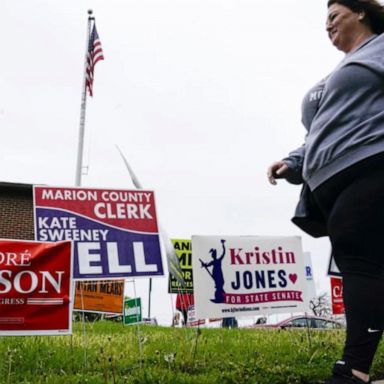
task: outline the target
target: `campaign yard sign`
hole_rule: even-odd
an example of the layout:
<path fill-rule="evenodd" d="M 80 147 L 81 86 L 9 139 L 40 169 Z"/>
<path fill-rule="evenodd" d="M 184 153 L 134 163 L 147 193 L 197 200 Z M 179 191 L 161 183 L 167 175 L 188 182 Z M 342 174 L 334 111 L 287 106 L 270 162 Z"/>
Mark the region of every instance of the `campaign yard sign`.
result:
<path fill-rule="evenodd" d="M 313 271 L 311 257 L 311 253 L 309 252 L 303 252 L 303 254 L 305 262 L 305 274 L 307 282 L 307 297 L 309 301 L 315 298 L 316 298 L 316 289 L 313 275 Z"/>
<path fill-rule="evenodd" d="M 141 299 L 142 298 L 136 298 L 132 299 L 126 299 L 124 302 L 123 325 L 130 325 L 138 323 L 142 321 Z"/>
<path fill-rule="evenodd" d="M 331 289 L 332 312 L 332 313 L 336 315 L 345 314 L 345 310 L 343 298 L 343 283 L 342 278 L 336 277 L 330 277 Z"/>
<path fill-rule="evenodd" d="M 106 281 L 76 281 L 75 293 L 74 310 L 78 310 L 86 312 L 106 313 L 111 314 L 113 313 L 118 314 L 122 314 L 123 310 L 124 290 L 124 280 L 110 280 Z"/>
<path fill-rule="evenodd" d="M 12 240 L 0 240 L 0 335 L 6 336 L 45 335 L 64 335 L 72 333 L 71 323 L 72 311 L 71 299 L 72 295 L 72 245 L 70 241 L 52 243 Z"/>
<path fill-rule="evenodd" d="M 307 284 L 305 273 L 305 264 L 301 244 L 301 239 L 297 237 L 275 237 L 241 236 L 222 237 L 214 236 L 192 236 L 193 260 L 193 278 L 196 314 L 198 319 L 213 317 L 251 316 L 263 314 L 303 312 L 308 309 Z"/>
<path fill-rule="evenodd" d="M 179 263 L 182 273 L 185 284 L 182 286 L 178 280 L 169 272 L 169 293 L 173 294 L 182 293 L 193 293 L 193 282 L 192 259 L 192 244 L 191 240 L 183 239 L 171 239 L 172 243 L 174 247 Z"/>
<path fill-rule="evenodd" d="M 341 273 L 336 264 L 332 251 L 329 257 L 328 270 L 328 276 L 333 276 L 341 278 Z"/>
<path fill-rule="evenodd" d="M 196 314 L 195 307 L 196 306 L 193 305 L 189 306 L 187 314 L 187 322 L 186 326 L 189 327 L 194 327 L 198 326 L 203 325 L 207 322 L 206 321 L 205 319 L 197 319 Z"/>
<path fill-rule="evenodd" d="M 119 279 L 129 277 L 143 277 L 164 275 L 163 270 L 154 197 L 154 192 L 142 190 L 128 190 L 34 186 L 35 235 L 38 240 L 47 241 L 70 240 L 74 241 L 74 280 L 90 280 Z"/>

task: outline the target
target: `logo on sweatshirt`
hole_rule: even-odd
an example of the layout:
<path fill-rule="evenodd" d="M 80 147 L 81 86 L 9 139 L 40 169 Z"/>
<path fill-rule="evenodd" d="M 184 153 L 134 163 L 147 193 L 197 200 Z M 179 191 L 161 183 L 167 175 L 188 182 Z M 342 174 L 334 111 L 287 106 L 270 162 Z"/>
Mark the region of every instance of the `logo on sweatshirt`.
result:
<path fill-rule="evenodd" d="M 321 99 L 323 93 L 323 89 L 318 90 L 314 91 L 309 94 L 309 100 L 310 102 L 315 101 L 317 101 Z"/>

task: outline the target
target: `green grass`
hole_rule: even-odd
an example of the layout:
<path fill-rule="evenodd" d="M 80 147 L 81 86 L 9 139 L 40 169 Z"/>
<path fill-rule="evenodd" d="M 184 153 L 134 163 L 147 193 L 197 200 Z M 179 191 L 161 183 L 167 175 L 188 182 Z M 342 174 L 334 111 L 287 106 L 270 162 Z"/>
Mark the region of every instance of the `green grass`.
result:
<path fill-rule="evenodd" d="M 48 383 L 54 384 L 89 383 L 93 384 L 148 383 L 186 383 L 213 384 L 246 383 L 259 384 L 296 383 L 321 383 L 328 374 L 335 360 L 339 358 L 344 337 L 344 331 L 311 331 L 309 335 L 306 330 L 281 331 L 277 330 L 227 329 L 189 329 L 142 326 L 125 327 L 121 324 L 103 321 L 85 324 L 85 337 L 82 324 L 75 323 L 73 336 L 29 337 L 0 337 L 0 384 L 29 384 Z M 374 378 L 384 377 L 384 346 L 381 345 L 376 357 L 372 372 Z"/>

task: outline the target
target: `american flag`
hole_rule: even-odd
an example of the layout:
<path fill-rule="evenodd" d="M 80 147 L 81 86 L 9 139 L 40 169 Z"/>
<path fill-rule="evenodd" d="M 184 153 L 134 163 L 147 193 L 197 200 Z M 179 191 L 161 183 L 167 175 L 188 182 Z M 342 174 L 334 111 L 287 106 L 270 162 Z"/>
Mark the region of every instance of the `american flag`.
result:
<path fill-rule="evenodd" d="M 93 91 L 94 69 L 97 62 L 104 59 L 103 53 L 100 40 L 96 29 L 96 25 L 94 23 L 93 27 L 92 32 L 90 36 L 88 48 L 87 58 L 86 75 L 86 88 L 88 91 L 90 96 L 93 96 Z"/>

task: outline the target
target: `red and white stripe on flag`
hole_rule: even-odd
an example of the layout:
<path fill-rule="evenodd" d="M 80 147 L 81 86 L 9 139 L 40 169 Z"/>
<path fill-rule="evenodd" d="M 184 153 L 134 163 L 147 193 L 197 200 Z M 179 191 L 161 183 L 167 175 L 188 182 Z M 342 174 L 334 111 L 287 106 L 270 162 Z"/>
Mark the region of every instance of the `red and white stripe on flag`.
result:
<path fill-rule="evenodd" d="M 90 37 L 88 47 L 87 59 L 86 72 L 86 88 L 90 96 L 93 96 L 94 69 L 97 62 L 104 59 L 103 52 L 98 34 L 96 29 L 96 25 L 94 23 Z"/>

